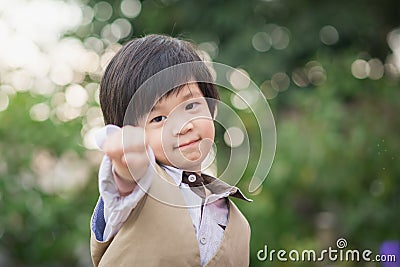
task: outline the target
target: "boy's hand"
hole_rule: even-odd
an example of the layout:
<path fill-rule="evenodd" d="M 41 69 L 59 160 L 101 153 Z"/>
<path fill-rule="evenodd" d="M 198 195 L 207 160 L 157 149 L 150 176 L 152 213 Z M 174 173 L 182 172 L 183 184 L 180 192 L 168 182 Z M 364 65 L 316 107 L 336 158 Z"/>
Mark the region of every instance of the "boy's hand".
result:
<path fill-rule="evenodd" d="M 147 170 L 150 162 L 147 153 L 145 140 L 144 129 L 140 127 L 124 126 L 124 127 L 116 131 L 108 136 L 103 144 L 102 149 L 111 159 L 116 173 L 122 179 L 122 186 L 117 182 L 120 193 L 131 193 L 126 191 L 126 186 L 123 185 L 127 183 L 131 185 L 131 190 L 127 191 L 132 191 L 138 181 L 143 177 Z"/>

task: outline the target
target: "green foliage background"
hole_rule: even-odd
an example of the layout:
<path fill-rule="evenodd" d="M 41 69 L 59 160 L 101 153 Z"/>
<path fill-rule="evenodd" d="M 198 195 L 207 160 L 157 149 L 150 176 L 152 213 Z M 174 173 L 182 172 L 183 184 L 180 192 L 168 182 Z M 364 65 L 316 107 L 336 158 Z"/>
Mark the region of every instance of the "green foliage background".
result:
<path fill-rule="evenodd" d="M 219 47 L 213 61 L 244 69 L 268 97 L 269 91 L 260 85 L 278 72 L 285 73 L 290 77 L 297 69 L 304 69 L 308 61 L 318 62 L 323 68 L 327 79 L 317 85 L 310 83 L 301 87 L 291 80 L 289 88 L 268 101 L 275 116 L 278 140 L 275 160 L 261 190 L 252 196 L 254 204 L 237 203 L 250 222 L 252 228 L 251 251 L 251 266 L 310 266 L 311 263 L 260 262 L 257 258 L 257 251 L 267 246 L 274 249 L 321 249 L 328 246 L 334 246 L 337 239 L 343 236 L 348 242 L 349 248 L 370 249 L 376 254 L 383 241 L 400 239 L 400 182 L 399 152 L 400 148 L 400 98 L 399 77 L 386 72 L 381 79 L 357 79 L 352 75 L 351 66 L 355 60 L 377 58 L 384 62 L 392 52 L 387 44 L 387 34 L 399 26 L 400 2 L 396 0 L 374 1 L 322 1 L 312 0 L 296 1 L 282 0 L 278 1 L 164 0 L 142 1 L 140 16 L 129 20 L 133 29 L 130 34 L 118 42 L 123 43 L 129 39 L 151 33 L 163 33 L 191 40 L 196 43 L 213 42 Z M 41 122 L 33 121 L 29 115 L 30 109 L 36 103 L 51 103 L 51 96 L 41 96 L 26 92 L 19 92 L 11 96 L 8 108 L 0 113 L 0 266 L 90 266 L 89 245 L 89 226 L 90 216 L 98 196 L 96 175 L 100 153 L 87 150 L 83 145 L 81 130 L 86 118 L 82 116 L 65 123 L 52 118 Z M 87 166 L 85 182 L 76 187 L 50 192 L 43 191 L 35 182 L 39 178 L 33 163 L 37 155 L 45 151 L 57 160 L 49 167 L 49 172 L 64 156 L 79 160 Z M 290 31 L 290 43 L 285 49 L 271 49 L 265 52 L 257 52 L 252 45 L 252 37 L 271 24 L 282 26 Z M 83 41 L 89 36 L 100 37 L 102 28 L 116 19 L 124 17 L 120 8 L 121 0 L 109 1 L 113 8 L 112 16 L 106 21 L 94 20 L 66 34 Z M 333 25 L 339 33 L 339 41 L 332 45 L 324 45 L 320 39 L 320 29 L 326 25 Z M 245 192 L 251 177 L 245 176 L 239 185 Z M 89 84 L 99 78 L 87 74 L 82 84 Z M 353 266 L 351 262 L 335 262 L 329 266 Z M 98 1 L 82 1 L 82 6 L 94 7 Z M 90 96 L 87 107 L 99 105 Z M 376 264 L 358 263 L 358 266 L 380 266 Z"/>

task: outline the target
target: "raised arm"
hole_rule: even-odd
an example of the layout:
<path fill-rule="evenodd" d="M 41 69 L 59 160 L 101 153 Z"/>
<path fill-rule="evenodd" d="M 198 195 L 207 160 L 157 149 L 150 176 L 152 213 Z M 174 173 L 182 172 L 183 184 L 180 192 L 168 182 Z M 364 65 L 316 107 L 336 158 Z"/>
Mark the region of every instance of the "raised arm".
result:
<path fill-rule="evenodd" d="M 136 186 L 138 181 L 145 175 L 150 163 L 145 141 L 144 132 L 144 128 L 130 126 L 126 126 L 117 130 L 107 136 L 102 147 L 103 152 L 111 159 L 115 172 L 114 179 L 121 196 L 125 196 L 131 193 Z"/>

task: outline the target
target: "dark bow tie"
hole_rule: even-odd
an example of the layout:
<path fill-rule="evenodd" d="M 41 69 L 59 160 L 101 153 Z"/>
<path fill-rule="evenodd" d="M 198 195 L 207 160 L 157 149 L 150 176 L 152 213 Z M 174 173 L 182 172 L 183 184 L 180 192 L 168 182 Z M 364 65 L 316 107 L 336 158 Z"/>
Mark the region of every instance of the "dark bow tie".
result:
<path fill-rule="evenodd" d="M 188 172 L 184 171 L 182 174 L 182 183 L 189 185 L 190 189 L 204 200 L 206 196 L 205 186 L 204 182 L 204 178 L 196 173 L 192 172 Z"/>

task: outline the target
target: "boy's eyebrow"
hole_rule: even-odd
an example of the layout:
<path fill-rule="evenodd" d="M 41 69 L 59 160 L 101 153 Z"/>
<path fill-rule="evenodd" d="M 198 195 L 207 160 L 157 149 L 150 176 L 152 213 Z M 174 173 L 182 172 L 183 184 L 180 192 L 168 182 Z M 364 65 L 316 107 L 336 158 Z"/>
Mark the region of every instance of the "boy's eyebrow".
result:
<path fill-rule="evenodd" d="M 187 100 L 192 99 L 190 98 L 195 98 L 202 97 L 202 95 L 197 93 L 197 92 L 194 93 L 190 91 L 188 92 L 183 96 L 182 95 L 182 100 L 186 101 Z"/>
<path fill-rule="evenodd" d="M 198 98 L 203 97 L 203 95 L 198 93 L 199 92 L 192 93 L 194 92 L 188 91 L 185 95 L 181 96 L 182 101 L 186 101 L 192 98 Z M 160 109 L 158 105 L 157 104 L 156 102 L 155 106 L 154 104 L 152 108 L 150 111 L 151 112 L 158 111 Z M 167 96 L 166 100 L 168 98 Z"/>
<path fill-rule="evenodd" d="M 150 111 L 151 112 L 158 111 L 160 109 L 157 104 L 158 103 L 154 104 Z"/>

